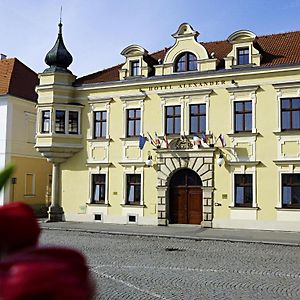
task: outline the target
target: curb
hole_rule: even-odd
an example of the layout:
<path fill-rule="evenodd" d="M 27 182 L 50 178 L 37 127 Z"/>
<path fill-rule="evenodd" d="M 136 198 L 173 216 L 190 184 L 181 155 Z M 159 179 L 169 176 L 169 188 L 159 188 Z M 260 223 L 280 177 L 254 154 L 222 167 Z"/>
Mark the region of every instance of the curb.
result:
<path fill-rule="evenodd" d="M 230 238 L 208 237 L 183 236 L 177 235 L 160 234 L 152 233 L 144 233 L 128 232 L 101 230 L 83 229 L 75 228 L 71 228 L 47 227 L 41 226 L 42 230 L 64 231 L 69 232 L 77 232 L 97 234 L 113 235 L 120 236 L 150 237 L 160 238 L 175 239 L 187 240 L 202 241 L 215 241 L 224 242 L 241 243 L 256 244 L 275 245 L 295 247 L 300 247 L 300 243 L 290 242 L 273 241 L 257 240 L 238 239 Z"/>

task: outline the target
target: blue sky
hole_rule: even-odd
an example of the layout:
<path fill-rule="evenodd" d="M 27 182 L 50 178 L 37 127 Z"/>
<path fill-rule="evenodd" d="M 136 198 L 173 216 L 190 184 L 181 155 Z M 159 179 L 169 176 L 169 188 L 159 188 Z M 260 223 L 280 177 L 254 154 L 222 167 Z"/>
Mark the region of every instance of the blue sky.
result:
<path fill-rule="evenodd" d="M 147 49 L 150 53 L 164 48 L 173 44 L 171 34 L 175 32 L 180 24 L 184 22 L 190 23 L 194 29 L 200 32 L 199 41 L 205 41 L 224 40 L 233 32 L 240 29 L 248 29 L 259 35 L 282 32 L 300 30 L 300 0 L 238 0 L 209 0 L 75 0 L 0 0 L 0 53 L 4 53 L 9 57 L 16 57 L 37 72 L 41 72 L 47 67 L 44 62 L 44 58 L 48 50 L 52 48 L 57 36 L 57 26 L 59 18 L 60 6 L 63 5 L 63 33 L 65 44 L 73 56 L 73 62 L 70 68 L 75 75 L 81 76 L 124 62 L 120 52 L 130 44 L 138 44 Z"/>

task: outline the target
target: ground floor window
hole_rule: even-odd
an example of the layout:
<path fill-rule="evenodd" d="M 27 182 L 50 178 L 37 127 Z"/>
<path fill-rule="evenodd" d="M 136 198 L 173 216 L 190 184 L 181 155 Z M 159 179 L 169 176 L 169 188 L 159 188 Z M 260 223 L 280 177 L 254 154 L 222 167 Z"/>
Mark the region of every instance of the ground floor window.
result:
<path fill-rule="evenodd" d="M 300 174 L 282 174 L 282 207 L 285 208 L 300 208 Z"/>
<path fill-rule="evenodd" d="M 98 203 L 105 203 L 105 199 L 106 179 L 106 175 L 104 174 L 92 174 L 92 196 L 91 203 L 97 204 Z"/>
<path fill-rule="evenodd" d="M 139 205 L 140 204 L 141 196 L 141 175 L 139 174 L 127 174 L 126 177 L 127 186 L 126 191 L 126 204 L 132 205 L 131 204 L 135 205 Z"/>
<path fill-rule="evenodd" d="M 238 207 L 252 207 L 253 199 L 253 183 L 252 174 L 235 174 L 234 177 L 234 188 L 235 206 Z"/>

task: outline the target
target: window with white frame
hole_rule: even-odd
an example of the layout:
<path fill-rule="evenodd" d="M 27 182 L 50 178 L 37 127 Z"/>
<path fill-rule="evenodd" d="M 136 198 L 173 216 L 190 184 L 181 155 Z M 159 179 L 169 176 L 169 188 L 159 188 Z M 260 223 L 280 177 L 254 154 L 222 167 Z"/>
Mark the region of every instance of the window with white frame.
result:
<path fill-rule="evenodd" d="M 172 106 L 166 106 L 165 109 L 165 134 L 170 135 L 177 135 L 181 133 L 181 105 L 176 105 Z"/>
<path fill-rule="evenodd" d="M 234 206 L 237 207 L 252 207 L 253 203 L 253 175 L 251 174 L 234 174 Z"/>
<path fill-rule="evenodd" d="M 50 125 L 51 115 L 50 110 L 44 110 L 41 112 L 42 116 L 41 132 L 44 133 L 50 133 Z"/>
<path fill-rule="evenodd" d="M 280 101 L 281 124 L 281 129 L 282 131 L 291 130 L 300 130 L 300 99 L 299 97 L 296 97 L 292 98 L 282 98 Z"/>
<path fill-rule="evenodd" d="M 79 132 L 79 115 L 78 111 L 69 111 L 68 116 L 69 116 L 68 121 L 68 133 L 71 134 L 78 134 Z"/>
<path fill-rule="evenodd" d="M 92 184 L 91 203 L 94 204 L 103 204 L 105 203 L 106 191 L 106 175 L 104 174 L 92 174 L 92 178 L 91 182 Z"/>
<path fill-rule="evenodd" d="M 141 202 L 141 174 L 126 174 L 126 204 L 129 205 L 139 205 Z"/>
<path fill-rule="evenodd" d="M 282 208 L 295 208 L 300 209 L 300 174 L 281 174 L 281 194 Z"/>
<path fill-rule="evenodd" d="M 251 132 L 252 130 L 252 101 L 235 101 L 234 104 L 234 132 L 238 133 L 239 132 Z"/>
<path fill-rule="evenodd" d="M 107 112 L 105 111 L 95 111 L 94 114 L 93 134 L 93 136 L 94 139 L 101 138 L 105 138 L 107 133 Z"/>
<path fill-rule="evenodd" d="M 190 104 L 189 107 L 189 134 L 199 134 L 206 133 L 206 118 L 207 120 L 206 113 L 206 104 L 201 103 L 203 104 Z"/>
<path fill-rule="evenodd" d="M 139 108 L 135 108 L 131 109 L 127 109 L 126 118 L 126 136 L 129 137 L 136 137 L 140 135 L 141 119 L 141 109 Z"/>

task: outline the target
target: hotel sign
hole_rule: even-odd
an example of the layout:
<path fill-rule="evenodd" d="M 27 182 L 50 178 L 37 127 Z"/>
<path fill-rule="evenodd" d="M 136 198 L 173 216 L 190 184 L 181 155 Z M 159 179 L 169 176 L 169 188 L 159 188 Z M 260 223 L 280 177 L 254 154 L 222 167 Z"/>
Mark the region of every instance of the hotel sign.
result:
<path fill-rule="evenodd" d="M 223 80 L 219 81 L 217 80 L 215 81 L 204 81 L 198 82 L 184 83 L 177 85 L 162 85 L 152 86 L 148 87 L 148 91 L 157 91 L 166 90 L 186 88 L 192 88 L 207 87 L 224 85 L 227 83 Z"/>

